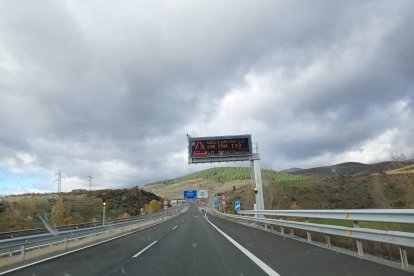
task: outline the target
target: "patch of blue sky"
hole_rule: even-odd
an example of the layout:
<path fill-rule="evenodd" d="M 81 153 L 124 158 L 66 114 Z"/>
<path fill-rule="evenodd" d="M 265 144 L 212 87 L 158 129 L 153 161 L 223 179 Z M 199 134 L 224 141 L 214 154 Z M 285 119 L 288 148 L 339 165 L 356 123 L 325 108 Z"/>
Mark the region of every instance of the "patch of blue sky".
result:
<path fill-rule="evenodd" d="M 19 193 L 33 192 L 41 190 L 46 177 L 43 173 L 39 172 L 31 173 L 20 173 L 18 174 L 11 172 L 6 168 L 0 166 L 0 195 L 16 194 Z"/>

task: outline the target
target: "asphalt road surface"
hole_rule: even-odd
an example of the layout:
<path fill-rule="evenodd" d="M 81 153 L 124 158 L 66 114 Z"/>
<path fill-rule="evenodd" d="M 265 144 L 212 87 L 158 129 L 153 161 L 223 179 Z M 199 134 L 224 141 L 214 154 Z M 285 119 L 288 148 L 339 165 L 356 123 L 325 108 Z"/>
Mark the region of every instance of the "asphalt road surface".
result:
<path fill-rule="evenodd" d="M 70 254 L 44 262 L 10 273 L 10 275 L 160 275 L 310 275 L 413 275 L 407 272 L 342 254 L 245 226 L 207 215 L 208 221 L 196 206 L 192 206 L 186 213 L 168 221 L 121 238 Z"/>

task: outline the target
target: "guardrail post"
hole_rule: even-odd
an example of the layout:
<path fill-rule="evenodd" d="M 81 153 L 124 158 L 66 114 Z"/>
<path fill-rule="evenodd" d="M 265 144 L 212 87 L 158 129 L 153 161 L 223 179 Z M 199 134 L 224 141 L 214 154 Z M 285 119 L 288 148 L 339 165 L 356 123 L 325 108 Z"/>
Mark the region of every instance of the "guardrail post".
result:
<path fill-rule="evenodd" d="M 282 235 L 286 234 L 284 232 L 284 227 L 280 227 L 281 233 Z"/>
<path fill-rule="evenodd" d="M 9 256 L 12 256 L 13 254 L 13 250 L 11 246 L 9 249 Z"/>
<path fill-rule="evenodd" d="M 21 245 L 21 251 L 22 261 L 26 260 L 25 259 L 25 245 Z"/>
<path fill-rule="evenodd" d="M 406 249 L 402 247 L 399 247 L 400 254 L 401 260 L 402 268 L 408 268 L 408 260 L 407 256 Z"/>
<path fill-rule="evenodd" d="M 311 234 L 308 230 L 306 233 L 307 233 L 307 239 L 310 244 L 312 241 Z M 305 222 L 308 223 L 309 223 L 309 219 L 307 218 L 305 218 Z"/>
<path fill-rule="evenodd" d="M 292 238 L 294 238 L 294 231 L 291 227 L 290 232 L 291 239 Z"/>
<path fill-rule="evenodd" d="M 326 243 L 328 248 L 331 249 L 332 245 L 331 247 L 331 243 L 330 236 L 326 235 L 325 234 Z"/>
<path fill-rule="evenodd" d="M 362 241 L 358 240 L 356 240 L 357 245 L 358 253 L 359 256 L 363 256 L 364 254 L 363 248 Z"/>
<path fill-rule="evenodd" d="M 359 256 L 363 256 L 364 254 L 362 242 L 361 240 L 356 240 L 357 247 L 358 253 Z M 354 227 L 355 228 L 359 228 L 359 225 L 357 221 L 353 221 Z"/>
<path fill-rule="evenodd" d="M 67 237 L 65 237 L 64 242 L 64 247 L 66 251 L 68 247 L 68 242 Z"/>

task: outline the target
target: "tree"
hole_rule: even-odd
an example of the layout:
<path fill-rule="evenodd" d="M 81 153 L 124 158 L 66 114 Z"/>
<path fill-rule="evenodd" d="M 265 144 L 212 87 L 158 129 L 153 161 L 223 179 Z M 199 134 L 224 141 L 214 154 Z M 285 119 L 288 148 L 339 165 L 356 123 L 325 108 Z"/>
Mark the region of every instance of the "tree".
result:
<path fill-rule="evenodd" d="M 64 225 L 74 223 L 75 221 L 74 217 L 71 214 L 71 205 L 69 201 L 62 197 L 59 197 L 55 204 L 53 206 L 50 215 L 50 217 L 53 223 L 58 226 L 60 225 Z"/>
<path fill-rule="evenodd" d="M 391 157 L 393 161 L 406 161 L 406 158 L 404 153 L 394 152 L 392 154 L 391 152 Z"/>
<path fill-rule="evenodd" d="M 292 210 L 300 210 L 301 208 L 297 203 L 296 201 L 293 201 L 289 209 Z"/>
<path fill-rule="evenodd" d="M 34 215 L 37 211 L 37 207 L 34 202 L 30 197 L 29 199 L 24 199 L 8 204 L 4 211 L 1 213 L 0 218 L 1 223 L 0 228 L 4 231 L 8 231 L 21 230 L 33 227 L 34 225 L 34 218 L 33 220 Z"/>
<path fill-rule="evenodd" d="M 130 216 L 127 212 L 123 212 L 125 213 L 121 214 L 116 218 L 121 219 L 126 219 L 130 218 Z"/>
<path fill-rule="evenodd" d="M 149 214 L 149 204 L 145 204 L 144 207 L 143 214 Z"/>
<path fill-rule="evenodd" d="M 160 209 L 160 205 L 159 201 L 158 201 L 154 199 L 150 201 L 149 206 L 149 214 L 151 214 L 159 211 Z"/>
<path fill-rule="evenodd" d="M 1 202 L 0 200 L 0 214 L 2 213 L 8 208 L 9 204 L 7 201 L 2 200 Z"/>

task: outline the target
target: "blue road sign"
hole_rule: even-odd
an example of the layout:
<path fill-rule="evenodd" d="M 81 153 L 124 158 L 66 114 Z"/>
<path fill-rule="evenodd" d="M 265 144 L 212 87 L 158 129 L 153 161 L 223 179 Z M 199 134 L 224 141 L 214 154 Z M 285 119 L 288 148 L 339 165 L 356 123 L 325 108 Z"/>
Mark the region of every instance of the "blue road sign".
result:
<path fill-rule="evenodd" d="M 239 211 L 240 211 L 240 201 L 238 200 L 234 202 L 234 210 Z"/>
<path fill-rule="evenodd" d="M 197 190 L 185 190 L 184 193 L 184 199 L 193 199 L 197 198 Z"/>
<path fill-rule="evenodd" d="M 219 205 L 220 203 L 218 199 L 215 199 L 213 202 L 214 207 L 220 206 Z"/>

